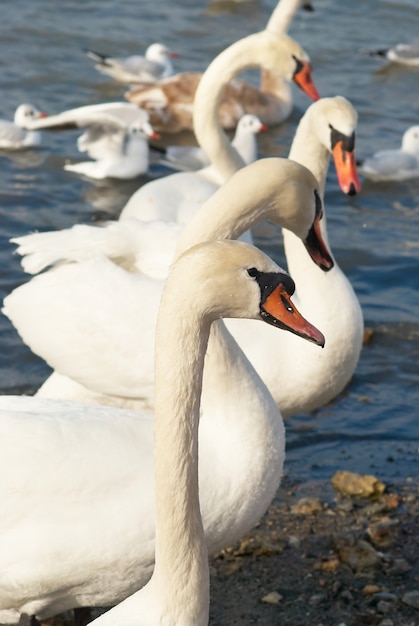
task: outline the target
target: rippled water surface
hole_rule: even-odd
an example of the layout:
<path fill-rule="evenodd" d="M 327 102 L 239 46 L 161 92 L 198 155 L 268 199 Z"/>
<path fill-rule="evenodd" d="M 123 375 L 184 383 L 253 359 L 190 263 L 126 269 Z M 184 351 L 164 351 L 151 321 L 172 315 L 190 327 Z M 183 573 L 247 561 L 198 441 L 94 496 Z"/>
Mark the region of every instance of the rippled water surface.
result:
<path fill-rule="evenodd" d="M 374 330 L 372 340 L 364 349 L 351 384 L 343 395 L 313 415 L 299 415 L 288 421 L 287 473 L 303 478 L 329 477 L 336 468 L 376 473 L 384 480 L 418 474 L 419 410 L 419 310 L 419 180 L 400 183 L 364 183 L 360 194 L 353 199 L 342 196 L 331 168 L 325 192 L 330 242 L 337 260 L 351 281 L 362 304 L 367 328 Z M 263 28 L 275 4 L 274 0 L 256 0 L 242 3 L 187 0 L 145 2 L 141 0 L 59 0 L 3 0 L 2 5 L 2 36 L 0 40 L 0 116 L 11 118 L 17 105 L 28 101 L 51 114 L 75 106 L 123 98 L 124 87 L 99 74 L 81 51 L 87 46 L 116 56 L 140 52 L 153 41 L 162 41 L 180 54 L 175 66 L 180 70 L 202 70 L 219 51 L 240 37 Z M 351 0 L 314 0 L 315 13 L 298 13 L 289 31 L 311 55 L 318 92 L 326 96 L 341 94 L 349 98 L 359 113 L 357 153 L 360 158 L 377 149 L 399 146 L 401 135 L 408 126 L 419 123 L 419 70 L 392 66 L 360 53 L 363 49 L 391 44 L 417 36 L 419 21 L 418 0 Z M 26 279 L 8 238 L 36 229 L 56 229 L 108 217 L 116 217 L 130 195 L 145 179 L 122 183 L 85 181 L 62 169 L 65 159 L 79 159 L 73 132 L 46 135 L 42 149 L 13 155 L 0 152 L 0 298 Z M 32 393 L 49 374 L 48 367 L 22 344 L 7 319 L 0 317 L 0 391 Z M 288 122 L 260 137 L 260 156 L 286 155 L 298 120 L 309 103 L 303 94 L 294 89 L 295 111 Z M 278 233 L 269 226 L 257 229 L 258 243 L 283 263 L 274 246 Z M 167 173 L 163 168 L 152 165 L 151 176 Z"/>

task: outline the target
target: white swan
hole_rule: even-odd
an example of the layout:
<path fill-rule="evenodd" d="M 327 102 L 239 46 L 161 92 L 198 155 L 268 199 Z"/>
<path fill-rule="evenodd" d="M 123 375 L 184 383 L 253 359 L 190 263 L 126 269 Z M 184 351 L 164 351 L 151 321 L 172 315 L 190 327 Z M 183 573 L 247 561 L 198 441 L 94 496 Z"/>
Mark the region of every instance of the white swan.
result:
<path fill-rule="evenodd" d="M 127 103 L 114 102 L 94 105 L 89 105 L 67 110 L 59 114 L 50 116 L 45 119 L 32 121 L 27 127 L 33 130 L 53 131 L 80 128 L 86 131 L 78 138 L 77 145 L 80 152 L 86 152 L 95 161 L 89 161 L 65 165 L 64 169 L 97 179 L 110 177 L 122 179 L 130 179 L 147 172 L 149 164 L 149 151 L 148 138 L 154 139 L 159 138 L 149 123 L 147 113 L 139 108 Z"/>
<path fill-rule="evenodd" d="M 359 302 L 349 281 L 337 265 L 326 275 L 310 261 L 303 246 L 288 232 L 284 232 L 285 249 L 290 271 L 298 277 L 298 302 L 303 311 L 317 321 L 322 320 L 328 345 L 321 355 L 312 352 L 311 346 L 294 345 L 292 336 L 277 336 L 264 327 L 259 330 L 257 346 L 248 330 L 249 322 L 229 322 L 228 327 L 266 384 L 285 416 L 318 408 L 338 395 L 350 381 L 358 361 L 363 340 L 363 317 Z M 52 311 L 58 304 L 49 302 L 49 297 L 58 298 L 59 308 L 56 314 L 59 324 L 63 324 L 62 296 L 53 295 L 55 286 L 41 300 L 36 290 L 30 297 L 31 282 L 19 306 L 21 319 L 9 313 L 11 319 L 27 344 L 59 372 L 73 378 L 92 391 L 87 391 L 55 373 L 40 390 L 40 394 L 79 398 L 91 401 L 114 402 L 126 407 L 128 386 L 113 386 L 116 376 L 105 376 L 102 360 L 97 364 L 86 353 L 102 353 L 105 349 L 93 344 L 76 358 L 77 337 L 66 326 L 61 335 L 69 337 L 69 346 L 62 345 L 62 339 L 54 337 L 47 353 L 46 348 L 50 342 L 48 335 L 51 324 L 49 318 L 43 321 L 45 310 Z M 351 194 L 359 190 L 355 161 L 354 143 L 357 115 L 350 103 L 342 97 L 322 99 L 310 106 L 300 122 L 291 147 L 290 158 L 303 164 L 313 172 L 323 193 L 330 157 L 333 153 L 340 186 L 345 193 Z M 125 262 L 136 270 L 143 265 L 146 248 L 141 244 L 127 244 L 125 239 L 118 246 L 120 230 L 114 234 L 98 232 L 95 245 L 88 231 L 69 237 L 69 231 L 50 235 L 51 243 L 42 234 L 16 239 L 23 244 L 20 253 L 31 255 L 22 261 L 26 270 L 39 271 L 46 265 L 66 256 L 78 260 L 92 255 L 92 248 L 116 259 L 125 258 Z M 46 329 L 30 328 L 31 321 L 27 319 L 27 302 L 32 300 L 40 302 L 39 317 Z M 189 235 L 191 246 L 195 241 L 195 228 L 208 214 L 208 221 L 200 233 L 211 232 L 208 202 L 202 215 L 186 228 L 184 238 Z M 289 351 L 286 363 L 275 357 L 285 343 Z M 316 298 L 317 288 L 323 285 L 330 297 Z M 130 365 L 137 380 L 145 381 L 144 372 Z M 152 389 L 152 379 L 141 386 L 145 398 Z M 82 373 L 78 367 L 83 357 L 88 365 L 89 374 Z M 247 192 L 256 206 L 260 201 L 255 194 L 261 192 L 254 190 Z M 166 241 L 159 249 L 170 255 L 172 251 Z M 99 396 L 107 389 L 114 389 L 110 394 L 121 399 Z M 323 237 L 327 238 L 325 217 L 320 223 Z M 144 251 L 135 262 L 131 260 L 135 249 Z M 162 264 L 156 265 L 156 271 L 163 272 L 166 259 L 161 256 Z M 116 368 L 125 372 L 131 369 L 128 365 Z M 51 277 L 51 286 L 60 279 Z M 131 380 L 129 389 L 134 389 L 135 382 Z M 256 170 L 246 168 L 247 175 Z M 90 332 L 100 323 L 97 319 Z M 124 327 L 134 325 L 126 320 Z M 67 361 L 74 363 L 71 371 Z M 65 363 L 55 353 L 56 349 L 60 354 Z M 218 218 L 215 213 L 212 218 L 217 223 Z M 336 309 L 336 299 L 341 303 Z M 82 250 L 83 236 L 86 242 Z M 6 314 L 9 308 L 6 298 Z M 71 300 L 78 301 L 74 294 Z M 128 404 L 132 409 L 137 404 Z M 109 339 L 109 332 L 103 332 Z M 151 235 L 143 235 L 149 240 Z"/>
<path fill-rule="evenodd" d="M 366 51 L 371 56 L 373 56 L 386 59 L 391 62 L 407 66 L 415 67 L 419 67 L 419 38 L 406 43 L 397 43 L 395 46 Z"/>
<path fill-rule="evenodd" d="M 290 116 L 292 109 L 292 95 L 289 82 L 294 81 L 311 99 L 316 100 L 319 96 L 312 79 L 308 55 L 300 48 L 294 53 L 297 61 L 292 72 L 283 73 L 280 67 L 266 67 L 262 74 L 260 88 L 255 87 L 249 83 L 237 78 L 226 85 L 225 93 L 219 103 L 218 115 L 222 127 L 228 129 L 234 128 L 243 114 L 250 113 L 257 115 L 263 123 L 269 126 L 279 124 Z M 192 130 L 195 124 L 192 116 L 195 93 L 202 76 L 201 72 L 185 72 L 161 81 L 158 85 L 137 87 L 124 94 L 127 99 L 148 111 L 152 125 L 157 131 L 167 133 L 176 133 L 186 129 Z M 307 4 L 299 0 L 280 0 L 273 12 L 266 28 L 272 35 L 280 37 L 285 33 L 294 14 L 299 7 Z"/>
<path fill-rule="evenodd" d="M 30 397 L 0 396 L 0 440 L 2 444 L 0 486 L 3 502 L 0 513 L 0 622 L 16 623 L 22 613 L 44 618 L 77 606 L 110 606 L 138 590 L 150 578 L 156 553 L 156 566 L 148 586 L 96 620 L 98 624 L 203 625 L 208 621 L 208 564 L 205 538 L 211 552 L 257 521 L 270 502 L 280 481 L 284 456 L 284 430 L 280 413 L 265 387 L 218 318 L 225 316 L 245 316 L 259 319 L 295 333 L 321 346 L 325 341 L 321 333 L 298 314 L 290 299 L 294 286 L 292 279 L 261 252 L 241 242 L 221 241 L 196 246 L 179 257 L 170 272 L 162 298 L 156 340 L 155 451 L 155 504 L 153 482 L 153 424 L 152 415 Z M 222 380 L 225 396 L 213 420 L 201 419 L 199 430 L 199 499 L 198 503 L 198 439 L 199 397 L 207 341 L 209 346 L 203 375 Z M 237 422 L 244 434 L 238 439 L 229 419 L 240 396 L 245 400 Z M 263 423 L 256 443 L 254 429 L 259 419 Z M 238 523 L 247 507 L 247 519 Z"/>
<path fill-rule="evenodd" d="M 243 161 L 234 149 L 221 127 L 218 114 L 220 102 L 225 88 L 237 73 L 250 67 L 261 66 L 278 70 L 290 78 L 295 73 L 299 63 L 304 54 L 299 46 L 286 35 L 274 35 L 266 30 L 242 39 L 230 46 L 214 59 L 201 78 L 194 100 L 194 128 L 197 141 L 207 154 L 211 162 L 211 166 L 195 172 L 182 172 L 149 182 L 138 189 L 128 201 L 121 213 L 120 218 L 135 217 L 145 220 L 161 219 L 186 223 L 208 197 L 239 168 L 243 166 Z"/>
<path fill-rule="evenodd" d="M 386 150 L 380 150 L 361 162 L 359 169 L 360 173 L 372 181 L 399 181 L 419 177 L 419 126 L 412 126 L 406 130 L 403 135 L 400 149 Z"/>
<path fill-rule="evenodd" d="M 326 340 L 325 350 L 318 354 L 296 343 L 291 335 L 278 338 L 262 327 L 259 332 L 257 346 L 249 330 L 253 322 L 243 324 L 237 320 L 230 320 L 227 326 L 266 384 L 279 406 L 284 417 L 297 413 L 311 411 L 329 402 L 343 390 L 350 380 L 358 362 L 363 340 L 363 315 L 358 299 L 350 283 L 336 262 L 327 274 L 310 262 L 306 262 L 306 252 L 291 232 L 284 229 L 283 234 L 288 269 L 295 278 L 297 286 L 296 301 L 303 312 L 317 323 L 321 320 Z M 352 106 L 344 97 L 323 98 L 310 106 L 300 121 L 288 157 L 310 169 L 316 177 L 323 196 L 330 155 L 333 154 L 340 185 L 344 193 L 352 194 L 360 190 L 356 169 L 354 145 L 357 116 Z M 325 214 L 320 223 L 321 235 L 328 241 Z M 288 356 L 287 361 L 278 360 L 275 355 L 284 351 Z M 304 385 L 298 385 L 298 380 L 305 380 Z M 322 294 L 321 299 L 315 294 Z"/>
<path fill-rule="evenodd" d="M 146 49 L 144 56 L 136 55 L 131 55 L 127 57 L 113 57 L 95 52 L 89 49 L 85 50 L 86 55 L 95 62 L 95 68 L 107 75 L 118 81 L 126 83 L 132 83 L 153 84 L 162 79 L 173 75 L 174 71 L 171 59 L 178 57 L 178 54 L 172 51 L 167 47 L 159 43 L 154 43 Z"/>
<path fill-rule="evenodd" d="M 238 122 L 237 127 L 231 143 L 243 160 L 245 164 L 249 164 L 256 160 L 258 153 L 257 133 L 267 131 L 267 126 L 263 124 L 257 116 L 249 114 L 244 114 Z M 178 146 L 175 145 L 167 147 L 164 151 L 165 155 L 159 162 L 163 164 L 178 170 L 196 170 L 210 165 L 210 161 L 204 150 L 198 146 Z"/>
<path fill-rule="evenodd" d="M 306 169 L 289 160 L 273 158 L 257 161 L 237 172 L 201 209 L 184 230 L 179 241 L 180 225 L 157 222 L 143 223 L 136 220 L 125 220 L 111 223 L 104 228 L 92 226 L 77 226 L 60 232 L 39 233 L 16 239 L 25 270 L 35 272 L 60 260 L 77 262 L 58 266 L 14 290 L 4 301 L 4 312 L 12 322 L 27 345 L 56 370 L 39 391 L 40 395 L 112 404 L 126 408 L 153 408 L 153 344 L 155 317 L 163 281 L 177 245 L 185 249 L 199 242 L 213 239 L 236 238 L 259 221 L 269 219 L 292 230 L 306 242 L 311 254 L 319 265 L 330 268 L 330 258 L 322 240 L 318 238 L 321 202 L 315 199 L 316 180 Z"/>
<path fill-rule="evenodd" d="M 13 150 L 34 147 L 38 147 L 41 143 L 42 138 L 40 133 L 32 130 L 27 130 L 28 124 L 34 120 L 46 117 L 46 114 L 39 111 L 30 104 L 21 104 L 15 111 L 13 122 L 6 120 L 0 120 L 0 149 L 7 149 Z"/>

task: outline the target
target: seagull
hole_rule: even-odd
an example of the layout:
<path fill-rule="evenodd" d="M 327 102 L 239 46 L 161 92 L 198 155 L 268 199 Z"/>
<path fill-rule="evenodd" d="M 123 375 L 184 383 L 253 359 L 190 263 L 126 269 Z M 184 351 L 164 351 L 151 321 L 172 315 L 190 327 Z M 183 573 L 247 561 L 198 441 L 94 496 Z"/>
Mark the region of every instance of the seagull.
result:
<path fill-rule="evenodd" d="M 231 143 L 239 153 L 245 163 L 249 164 L 257 159 L 258 147 L 256 135 L 260 132 L 264 132 L 268 130 L 267 126 L 261 122 L 257 116 L 252 114 L 245 114 L 239 120 L 234 137 Z M 202 148 L 198 146 L 169 146 L 164 150 L 165 156 L 160 161 L 162 164 L 175 169 L 184 171 L 201 169 L 210 165 L 210 159 Z"/>
<path fill-rule="evenodd" d="M 367 51 L 370 56 L 374 56 L 384 58 L 391 62 L 411 66 L 419 67 L 419 38 L 406 43 L 399 43 L 395 46 Z"/>
<path fill-rule="evenodd" d="M 404 180 L 412 178 L 419 177 L 419 126 L 412 126 L 405 131 L 402 138 L 401 146 L 399 149 L 387 150 L 381 150 L 375 153 L 370 157 L 360 162 L 359 172 L 369 179 L 376 181 L 391 181 Z"/>
<path fill-rule="evenodd" d="M 44 120 L 33 121 L 30 125 L 30 129 L 43 130 L 53 130 L 84 129 L 84 133 L 78 138 L 77 145 L 80 152 L 85 152 L 95 161 L 89 161 L 73 164 L 65 164 L 64 169 L 85 175 L 91 178 L 100 179 L 106 178 L 131 179 L 147 172 L 149 164 L 149 150 L 148 139 L 160 139 L 159 135 L 155 133 L 148 120 L 148 114 L 139 107 L 126 103 L 114 102 L 79 107 L 51 116 Z"/>
<path fill-rule="evenodd" d="M 172 51 L 161 43 L 154 43 L 147 48 L 144 56 L 137 55 L 133 55 L 123 58 L 113 57 L 98 53 L 89 49 L 84 50 L 88 57 L 95 61 L 95 65 L 96 69 L 120 82 L 129 83 L 153 84 L 162 79 L 172 76 L 174 73 L 171 58 L 177 58 L 178 54 Z"/>
<path fill-rule="evenodd" d="M 27 125 L 36 120 L 47 117 L 47 114 L 39 111 L 30 104 L 21 104 L 15 111 L 13 122 L 6 120 L 0 120 L 0 149 L 9 149 L 13 150 L 39 146 L 41 143 L 41 135 L 39 132 L 27 130 Z"/>

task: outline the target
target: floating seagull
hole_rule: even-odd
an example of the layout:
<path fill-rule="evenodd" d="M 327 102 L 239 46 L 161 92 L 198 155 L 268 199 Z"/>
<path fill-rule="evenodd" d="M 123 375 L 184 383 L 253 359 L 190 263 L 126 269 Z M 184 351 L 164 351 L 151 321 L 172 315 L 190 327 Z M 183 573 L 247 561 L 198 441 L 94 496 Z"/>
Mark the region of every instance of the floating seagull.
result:
<path fill-rule="evenodd" d="M 28 124 L 35 120 L 47 117 L 47 114 L 39 111 L 30 104 L 21 104 L 16 110 L 14 117 L 14 121 L 0 120 L 0 149 L 11 149 L 13 150 L 39 146 L 41 143 L 41 133 L 27 130 Z"/>
<path fill-rule="evenodd" d="M 110 177 L 122 179 L 134 178 L 146 172 L 149 165 L 149 151 L 148 138 L 159 139 L 148 121 L 148 114 L 137 106 L 126 103 L 114 102 L 95 105 L 90 105 L 68 110 L 43 120 L 38 120 L 31 123 L 29 128 L 39 130 L 64 130 L 80 128 L 86 130 L 78 139 L 77 144 L 79 151 L 87 153 L 95 161 L 90 161 L 73 164 L 65 164 L 64 169 L 82 174 L 92 178 L 99 179 Z"/>
<path fill-rule="evenodd" d="M 153 84 L 161 79 L 169 77 L 174 74 L 171 58 L 177 58 L 178 54 L 172 51 L 165 46 L 159 43 L 155 43 L 147 48 L 144 56 L 136 55 L 132 55 L 124 58 L 118 57 L 113 57 L 98 53 L 89 49 L 84 50 L 88 57 L 95 61 L 95 67 L 101 72 L 110 76 L 118 81 L 126 83 L 132 83 Z"/>
<path fill-rule="evenodd" d="M 369 179 L 376 181 L 391 181 L 404 180 L 412 178 L 419 177 L 419 126 L 413 126 L 406 130 L 403 136 L 400 149 L 386 150 L 382 150 L 378 151 L 368 158 L 360 162 L 359 172 Z"/>
<path fill-rule="evenodd" d="M 245 163 L 249 164 L 256 160 L 258 154 L 257 133 L 267 131 L 267 126 L 261 122 L 257 116 L 252 114 L 245 114 L 239 120 L 234 137 L 231 143 L 240 155 Z M 205 151 L 200 146 L 168 146 L 164 151 L 164 156 L 160 162 L 175 169 L 184 171 L 201 169 L 210 165 L 210 160 Z"/>
<path fill-rule="evenodd" d="M 370 56 L 374 56 L 384 58 L 392 62 L 405 65 L 419 67 L 419 39 L 410 41 L 409 43 L 400 43 L 392 47 L 385 48 L 367 51 Z"/>

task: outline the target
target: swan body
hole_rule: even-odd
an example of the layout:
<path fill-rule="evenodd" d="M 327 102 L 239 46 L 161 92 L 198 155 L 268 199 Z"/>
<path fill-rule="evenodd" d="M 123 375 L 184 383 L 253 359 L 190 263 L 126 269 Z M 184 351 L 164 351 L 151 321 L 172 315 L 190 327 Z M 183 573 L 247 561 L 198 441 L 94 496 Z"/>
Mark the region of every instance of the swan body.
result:
<path fill-rule="evenodd" d="M 156 387 L 154 415 L 80 404 L 22 396 L 0 396 L 0 427 L 2 447 L 0 481 L 3 503 L 0 515 L 0 620 L 4 623 L 17 623 L 22 612 L 43 619 L 76 606 L 109 606 L 135 594 L 97 620 L 98 624 L 125 624 L 202 626 L 208 622 L 208 551 L 212 552 L 235 536 L 234 526 L 240 533 L 263 514 L 279 484 L 284 456 L 284 430 L 280 413 L 266 389 L 219 319 L 227 315 L 252 317 L 289 330 L 321 346 L 324 336 L 300 315 L 290 300 L 294 287 L 292 279 L 263 253 L 241 242 L 219 241 L 196 246 L 178 257 L 169 274 L 162 297 L 156 336 Z M 202 415 L 198 432 L 201 387 L 209 388 L 205 377 L 223 380 L 226 397 L 209 421 Z M 243 432 L 239 440 L 230 428 L 239 389 L 248 403 L 236 423 Z M 262 425 L 259 438 L 264 449 L 256 453 L 254 442 L 255 410 Z M 222 460 L 228 458 L 229 469 L 224 477 Z M 209 401 L 218 404 L 214 394 L 209 391 Z M 25 463 L 15 463 L 18 455 Z"/>
<path fill-rule="evenodd" d="M 80 152 L 85 152 L 95 161 L 89 161 L 73 164 L 65 164 L 64 169 L 85 175 L 91 178 L 100 179 L 110 177 L 124 179 L 130 179 L 147 172 L 149 164 L 149 151 L 148 138 L 159 138 L 149 123 L 148 114 L 137 107 L 124 103 L 115 102 L 95 105 L 89 105 L 65 111 L 42 120 L 33 121 L 29 127 L 36 130 L 63 130 L 79 128 L 84 129 L 84 133 L 78 138 L 77 145 Z"/>
<path fill-rule="evenodd" d="M 270 126 L 278 124 L 288 118 L 292 110 L 292 95 L 288 82 L 293 81 L 313 100 L 318 99 L 319 96 L 312 80 L 308 54 L 294 41 L 295 50 L 293 54 L 299 63 L 285 72 L 281 66 L 263 65 L 267 71 L 263 73 L 261 85 L 259 89 L 244 81 L 236 78 L 232 80 L 233 74 L 226 84 L 223 96 L 220 100 L 217 113 L 221 126 L 226 129 L 235 128 L 240 118 L 246 113 L 257 115 L 263 124 Z M 132 89 L 125 94 L 126 99 L 145 109 L 149 113 L 151 123 L 158 132 L 173 133 L 196 128 L 193 116 L 195 94 L 202 77 L 201 72 L 189 72 L 175 75 L 162 81 L 157 85 L 137 87 Z M 272 26 L 265 32 L 270 32 L 272 39 L 283 36 L 285 30 L 272 22 Z"/>
<path fill-rule="evenodd" d="M 220 125 L 218 116 L 219 106 L 225 88 L 237 73 L 250 67 L 260 66 L 281 69 L 284 75 L 290 77 L 297 71 L 298 64 L 296 59 L 305 58 L 301 48 L 286 35 L 277 36 L 267 31 L 262 32 L 243 38 L 226 49 L 212 61 L 200 81 L 194 101 L 194 128 L 197 141 L 207 154 L 212 165 L 195 172 L 180 172 L 146 183 L 131 196 L 121 213 L 120 218 L 135 217 L 143 220 L 162 219 L 186 223 L 203 202 L 244 163 L 232 146 Z"/>
<path fill-rule="evenodd" d="M 144 245 L 147 238 L 151 256 L 163 250 L 186 249 L 201 241 L 230 238 L 235 239 L 259 221 L 269 219 L 292 230 L 305 241 L 315 262 L 327 269 L 331 266 L 327 250 L 318 235 L 320 215 L 316 180 L 306 169 L 287 159 L 272 158 L 259 160 L 239 171 L 212 196 L 183 230 L 179 240 L 179 225 L 175 225 L 172 244 L 170 240 L 170 224 L 164 223 L 164 242 L 142 233 L 144 224 L 137 220 L 121 220 L 110 224 L 104 228 L 82 225 L 56 233 L 35 233 L 15 240 L 26 271 L 36 272 L 54 263 L 59 264 L 14 290 L 4 301 L 4 312 L 12 322 L 27 345 L 56 371 L 39 391 L 39 395 L 110 404 L 135 409 L 153 406 L 153 371 L 155 319 L 163 282 L 162 262 L 159 258 L 156 280 L 150 274 L 151 263 L 147 260 Z"/>
<path fill-rule="evenodd" d="M 91 50 L 85 50 L 86 55 L 95 62 L 95 68 L 104 74 L 111 76 L 115 80 L 125 83 L 131 83 L 154 84 L 160 80 L 173 75 L 174 71 L 171 59 L 177 58 L 178 54 L 172 51 L 161 43 L 154 43 L 146 49 L 144 56 L 134 55 L 122 58 L 100 54 Z"/>
<path fill-rule="evenodd" d="M 296 299 L 301 310 L 318 324 L 321 319 L 326 342 L 325 350 L 320 354 L 316 354 L 297 343 L 291 335 L 278 338 L 272 333 L 266 333 L 262 326 L 258 335 L 258 345 L 252 340 L 250 329 L 252 322 L 244 324 L 239 320 L 228 320 L 228 327 L 266 384 L 285 417 L 302 412 L 308 412 L 322 406 L 337 396 L 349 382 L 355 370 L 362 347 L 363 335 L 363 315 L 358 299 L 349 281 L 335 261 L 332 269 L 325 273 L 312 263 L 305 260 L 305 251 L 290 231 L 283 229 L 283 237 L 288 269 L 296 279 L 297 288 Z M 312 171 L 316 178 L 323 196 L 324 188 L 330 157 L 333 153 L 340 186 L 345 193 L 352 194 L 360 189 L 356 171 L 354 144 L 357 115 L 351 104 L 345 98 L 339 97 L 323 98 L 309 107 L 299 123 L 290 149 L 289 158 L 300 163 Z M 325 213 L 320 225 L 323 238 L 328 241 Z M 274 356 L 283 351 L 289 355 L 286 362 L 278 361 Z M 304 386 L 299 387 L 298 380 L 305 380 Z M 324 297 L 316 298 L 315 293 L 322 293 Z"/>
<path fill-rule="evenodd" d="M 245 164 L 249 164 L 256 160 L 258 155 L 257 134 L 266 131 L 267 127 L 262 123 L 256 115 L 246 114 L 240 118 L 237 126 L 236 131 L 231 143 L 243 160 Z M 159 162 L 179 170 L 196 170 L 210 165 L 210 161 L 204 150 L 198 146 L 169 146 L 165 152 L 165 157 Z"/>
<path fill-rule="evenodd" d="M 392 47 L 385 48 L 368 51 L 368 55 L 387 59 L 388 61 L 406 66 L 417 67 L 419 66 L 419 38 L 406 43 L 399 43 Z"/>
<path fill-rule="evenodd" d="M 39 111 L 30 104 L 21 104 L 15 111 L 13 122 L 6 120 L 0 120 L 0 149 L 12 149 L 10 150 L 38 147 L 41 143 L 41 133 L 27 129 L 28 124 L 35 120 L 46 117 L 46 114 Z"/>
<path fill-rule="evenodd" d="M 362 161 L 359 171 L 367 178 L 373 181 L 389 181 L 406 180 L 412 178 L 419 177 L 419 126 L 412 126 L 406 130 L 403 135 L 400 149 L 378 151 L 370 157 Z"/>

